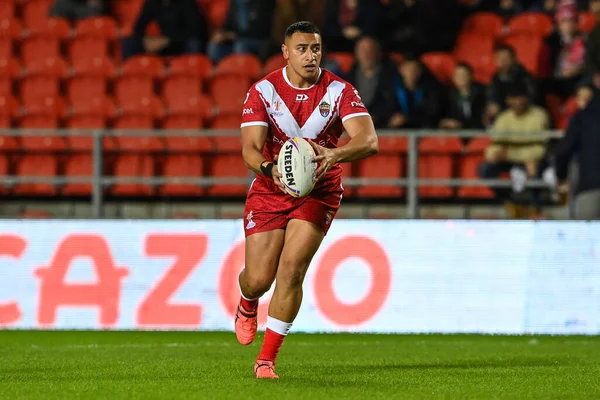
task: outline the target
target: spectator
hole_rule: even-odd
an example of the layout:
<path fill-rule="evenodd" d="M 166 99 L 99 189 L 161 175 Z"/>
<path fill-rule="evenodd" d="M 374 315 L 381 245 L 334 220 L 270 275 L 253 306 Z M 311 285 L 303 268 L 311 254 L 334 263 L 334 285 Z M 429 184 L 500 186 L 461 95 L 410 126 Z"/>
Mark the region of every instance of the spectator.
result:
<path fill-rule="evenodd" d="M 287 27 L 297 21 L 309 21 L 316 25 L 322 30 L 324 29 L 325 16 L 327 7 L 327 2 L 322 0 L 279 0 L 276 5 L 273 19 L 272 40 L 279 45 L 283 40 Z"/>
<path fill-rule="evenodd" d="M 71 21 L 76 21 L 82 19 L 106 14 L 106 5 L 104 0 L 56 0 L 50 9 L 49 14 L 52 17 L 58 17 L 70 20 Z"/>
<path fill-rule="evenodd" d="M 595 88 L 600 88 L 600 0 L 590 0 L 589 6 L 590 10 L 594 10 L 595 14 L 599 21 L 589 36 L 587 46 L 585 66 L 586 66 L 586 72 L 592 77 Z"/>
<path fill-rule="evenodd" d="M 491 124 L 500 111 L 506 109 L 506 94 L 509 87 L 516 84 L 525 86 L 530 103 L 537 99 L 536 82 L 523 66 L 519 64 L 514 49 L 507 45 L 500 45 L 495 51 L 495 59 L 497 70 L 487 90 L 487 103 L 485 117 L 485 121 L 486 125 Z"/>
<path fill-rule="evenodd" d="M 550 125 L 548 113 L 543 109 L 530 103 L 527 88 L 522 84 L 517 83 L 510 87 L 507 93 L 508 110 L 502 112 L 495 122 L 492 133 L 493 142 L 485 151 L 485 161 L 480 168 L 480 176 L 484 178 L 497 178 L 503 173 L 510 173 L 513 183 L 513 200 L 520 201 L 524 192 L 526 180 L 536 176 L 538 164 L 544 157 L 546 153 L 546 140 L 529 137 L 530 134 L 548 129 Z M 509 201 L 507 210 L 511 216 L 522 214 L 522 205 L 516 205 Z M 495 190 L 497 197 L 506 201 L 511 193 L 504 190 Z"/>
<path fill-rule="evenodd" d="M 272 31 L 275 0 L 231 0 L 225 24 L 222 28 L 214 33 L 208 45 L 208 56 L 215 63 L 232 52 L 238 54 L 249 53 L 254 54 L 264 60 L 270 55 L 270 39 Z"/>
<path fill-rule="evenodd" d="M 398 73 L 393 78 L 393 83 L 394 99 L 391 105 L 388 121 L 388 127 L 397 129 L 401 128 L 406 129 L 433 128 L 438 127 L 440 98 L 437 86 L 430 80 L 423 77 L 423 66 L 418 58 L 408 57 L 401 64 L 398 69 Z"/>
<path fill-rule="evenodd" d="M 336 51 L 353 52 L 356 40 L 360 37 L 365 35 L 379 38 L 382 12 L 382 6 L 379 1 L 367 0 L 327 0 L 327 13 L 325 25 L 322 31 L 327 48 L 331 51 Z"/>
<path fill-rule="evenodd" d="M 523 11 L 523 8 L 518 0 L 500 0 L 499 8 L 496 10 L 496 14 L 497 14 L 504 18 L 509 19 Z"/>
<path fill-rule="evenodd" d="M 206 36 L 206 25 L 195 0 L 145 0 L 141 11 L 135 24 L 132 36 L 124 39 L 122 47 L 123 59 L 145 52 L 160 55 L 179 55 L 189 53 L 198 53 L 202 51 Z M 154 37 L 146 36 L 146 28 L 152 20 L 157 22 L 161 32 L 160 36 Z"/>
<path fill-rule="evenodd" d="M 453 86 L 449 92 L 445 109 L 445 118 L 441 120 L 439 127 L 442 129 L 483 129 L 483 115 L 485 104 L 485 92 L 484 87 L 473 81 L 473 71 L 470 65 L 464 63 L 460 63 L 454 68 L 453 81 Z"/>
<path fill-rule="evenodd" d="M 537 13 L 543 13 L 549 16 L 554 16 L 556 12 L 556 9 L 558 5 L 559 0 L 538 0 L 530 7 L 529 11 Z"/>
<path fill-rule="evenodd" d="M 600 151 L 600 96 L 595 95 L 586 108 L 576 113 L 570 121 L 565 135 L 558 145 L 555 156 L 556 168 L 556 175 L 559 182 L 559 192 L 566 193 L 570 189 L 565 182 L 567 177 L 569 163 L 573 157 L 577 155 L 579 166 L 579 174 L 577 186 L 574 190 L 575 198 L 575 219 L 590 220 L 600 220 L 600 159 L 598 155 Z"/>
<path fill-rule="evenodd" d="M 596 0 L 589 0 L 588 6 L 587 9 L 588 11 L 597 16 L 600 15 L 600 1 Z"/>
<path fill-rule="evenodd" d="M 559 96 L 563 99 L 570 97 L 574 92 L 577 82 L 581 80 L 584 68 L 585 48 L 585 42 L 583 37 L 578 30 L 578 16 L 576 5 L 560 7 L 556 14 L 557 28 L 545 41 L 544 49 L 541 55 L 540 65 L 542 68 L 541 74 L 544 78 L 545 92 L 555 94 Z"/>
<path fill-rule="evenodd" d="M 594 94 L 594 85 L 586 80 L 584 80 L 577 85 L 576 94 L 575 93 L 578 109 L 581 110 L 585 109 L 591 100 Z"/>
<path fill-rule="evenodd" d="M 355 53 L 356 61 L 353 66 L 347 77 L 348 81 L 354 85 L 359 92 L 362 100 L 365 105 L 369 110 L 376 127 L 386 127 L 387 123 L 386 116 L 384 111 L 388 105 L 393 101 L 393 93 L 391 89 L 393 76 L 395 71 L 395 64 L 385 57 L 382 57 L 382 53 L 380 45 L 377 40 L 371 37 L 363 37 L 357 41 Z"/>

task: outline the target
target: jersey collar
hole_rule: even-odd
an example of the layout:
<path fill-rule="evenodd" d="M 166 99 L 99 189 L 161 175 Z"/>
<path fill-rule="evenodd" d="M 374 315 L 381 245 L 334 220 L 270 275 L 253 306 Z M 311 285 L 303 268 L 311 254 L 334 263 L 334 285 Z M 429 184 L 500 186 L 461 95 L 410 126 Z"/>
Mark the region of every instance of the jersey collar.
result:
<path fill-rule="evenodd" d="M 322 72 L 321 68 L 319 67 L 317 80 L 316 80 L 315 84 L 311 85 L 310 87 L 304 88 L 298 88 L 293 85 L 292 84 L 289 80 L 289 79 L 286 73 L 288 66 L 285 66 L 282 70 L 283 77 L 287 84 L 291 87 L 297 90 L 308 90 L 312 88 L 318 83 L 321 76 Z"/>

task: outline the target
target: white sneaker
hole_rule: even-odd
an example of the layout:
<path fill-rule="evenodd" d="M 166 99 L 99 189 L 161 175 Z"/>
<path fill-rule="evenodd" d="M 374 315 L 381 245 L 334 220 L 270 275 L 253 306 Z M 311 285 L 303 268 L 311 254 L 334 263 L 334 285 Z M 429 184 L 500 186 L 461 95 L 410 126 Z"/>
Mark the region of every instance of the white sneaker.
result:
<path fill-rule="evenodd" d="M 524 191 L 527 179 L 527 172 L 522 169 L 517 167 L 513 167 L 510 171 L 510 175 L 512 183 L 512 188 L 515 193 L 519 193 Z"/>

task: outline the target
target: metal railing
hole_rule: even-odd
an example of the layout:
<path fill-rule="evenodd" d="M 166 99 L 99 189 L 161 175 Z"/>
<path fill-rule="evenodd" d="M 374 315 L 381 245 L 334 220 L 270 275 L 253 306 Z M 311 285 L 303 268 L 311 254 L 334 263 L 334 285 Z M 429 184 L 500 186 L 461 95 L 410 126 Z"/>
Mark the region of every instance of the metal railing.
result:
<path fill-rule="evenodd" d="M 247 178 L 233 177 L 144 177 L 104 176 L 102 167 L 104 161 L 103 138 L 124 136 L 165 137 L 226 137 L 239 136 L 239 130 L 88 130 L 24 129 L 20 130 L 0 129 L 0 140 L 8 136 L 17 137 L 31 136 L 78 137 L 92 136 L 93 140 L 92 153 L 93 168 L 91 177 L 0 176 L 0 185 L 14 185 L 22 183 L 46 183 L 58 185 L 83 183 L 92 185 L 92 202 L 93 216 L 100 219 L 103 215 L 104 187 L 116 184 L 144 184 L 153 186 L 173 183 L 192 184 L 204 187 L 216 184 L 249 184 L 253 177 L 251 172 Z M 419 187 L 432 186 L 462 187 L 467 186 L 487 186 L 493 188 L 507 188 L 511 186 L 511 182 L 505 179 L 449 179 L 419 178 L 418 166 L 419 140 L 426 137 L 457 137 L 461 138 L 490 137 L 489 133 L 484 131 L 462 130 L 457 131 L 445 130 L 378 130 L 378 136 L 406 137 L 408 142 L 407 163 L 407 178 L 344 178 L 344 186 L 350 187 L 375 185 L 380 186 L 403 187 L 407 189 L 407 201 L 408 217 L 419 218 Z M 561 138 L 563 131 L 549 131 L 516 134 L 512 133 L 494 133 L 494 137 L 503 137 L 526 136 L 533 141 Z M 548 188 L 547 184 L 541 180 L 529 180 L 525 186 L 529 188 Z M 380 151 L 386 151 L 383 147 Z"/>

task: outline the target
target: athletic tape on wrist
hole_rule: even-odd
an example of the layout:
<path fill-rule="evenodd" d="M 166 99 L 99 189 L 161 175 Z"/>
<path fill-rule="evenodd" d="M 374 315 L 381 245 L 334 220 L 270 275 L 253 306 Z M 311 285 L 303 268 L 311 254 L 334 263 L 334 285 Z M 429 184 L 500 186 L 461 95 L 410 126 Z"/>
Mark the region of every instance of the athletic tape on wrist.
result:
<path fill-rule="evenodd" d="M 265 166 L 265 162 L 263 162 L 260 167 L 263 174 L 264 175 L 270 178 L 273 178 L 272 171 L 274 164 L 270 162 Z"/>

